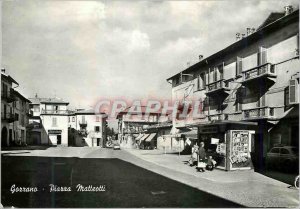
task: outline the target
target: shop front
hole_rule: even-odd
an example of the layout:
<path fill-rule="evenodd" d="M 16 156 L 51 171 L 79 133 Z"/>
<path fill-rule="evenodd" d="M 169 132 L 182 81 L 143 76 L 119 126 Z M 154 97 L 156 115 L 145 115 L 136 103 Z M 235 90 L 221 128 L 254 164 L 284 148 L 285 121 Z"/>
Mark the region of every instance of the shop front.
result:
<path fill-rule="evenodd" d="M 204 147 L 206 151 L 206 156 L 212 156 L 216 160 L 217 164 L 217 168 L 223 169 L 228 171 L 231 170 L 235 170 L 252 169 L 252 161 L 251 156 L 254 149 L 254 139 L 255 129 L 256 123 L 252 122 L 236 122 L 230 123 L 226 122 L 219 122 L 221 123 L 209 124 L 205 125 L 203 124 L 198 126 L 198 132 L 199 138 L 197 143 L 204 142 L 205 146 Z"/>

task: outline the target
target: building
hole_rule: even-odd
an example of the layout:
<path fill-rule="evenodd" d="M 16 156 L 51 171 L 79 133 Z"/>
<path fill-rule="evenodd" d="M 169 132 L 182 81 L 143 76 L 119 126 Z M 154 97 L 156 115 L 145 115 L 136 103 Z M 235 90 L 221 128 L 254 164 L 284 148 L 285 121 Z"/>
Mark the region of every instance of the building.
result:
<path fill-rule="evenodd" d="M 13 78 L 5 73 L 5 69 L 2 69 L 1 76 L 1 88 L 2 86 L 1 93 L 1 146 L 21 146 L 27 144 L 27 127 L 29 119 L 30 112 L 29 111 L 29 105 L 30 101 L 24 96 L 16 90 L 15 90 L 19 85 Z"/>
<path fill-rule="evenodd" d="M 15 132 L 15 135 L 14 133 L 16 144 L 23 145 L 27 145 L 28 136 L 27 132 L 27 128 L 29 124 L 29 118 L 31 115 L 32 111 L 29 111 L 29 105 L 32 102 L 16 90 L 14 91 L 16 100 L 13 103 L 13 107 L 16 119 L 13 123 L 13 127 Z"/>
<path fill-rule="evenodd" d="M 153 147 L 151 148 L 157 147 L 157 133 L 146 133 L 146 128 L 151 125 L 156 125 L 160 123 L 168 121 L 168 116 L 162 116 L 162 114 L 156 111 L 151 111 L 146 113 L 147 109 L 147 106 L 140 106 L 137 111 L 131 111 L 132 106 L 127 108 L 121 112 L 117 115 L 118 123 L 118 139 L 122 147 L 129 148 L 136 148 L 139 144 L 141 148 L 149 147 L 147 148 Z"/>
<path fill-rule="evenodd" d="M 100 147 L 105 147 L 106 143 L 106 139 L 107 115 L 103 113 L 97 115 L 94 110 L 89 110 L 79 109 L 69 114 L 68 119 L 69 128 L 70 132 L 69 141 L 69 145 L 74 146 L 79 146 Z"/>
<path fill-rule="evenodd" d="M 15 92 L 14 88 L 18 87 L 19 85 L 11 76 L 6 74 L 4 69 L 2 69 L 1 74 L 1 146 L 12 146 L 15 136 L 14 122 L 18 120 L 15 116 L 14 108 L 13 103 L 16 99 L 14 92 Z"/>
<path fill-rule="evenodd" d="M 174 119 L 173 125 L 176 129 L 197 127 L 198 131 L 198 142 L 204 141 L 206 150 L 212 154 L 217 155 L 219 167 L 228 170 L 251 168 L 251 160 L 257 170 L 265 168 L 263 162 L 267 152 L 275 145 L 280 144 L 290 145 L 298 147 L 299 143 L 299 95 L 299 10 L 293 12 L 291 7 L 287 7 L 287 11 L 282 13 L 273 13 L 255 30 L 248 30 L 247 36 L 240 38 L 234 43 L 178 73 L 166 80 L 172 83 L 172 99 L 180 101 L 182 105 L 188 105 L 188 101 L 199 101 L 202 115 L 195 117 L 190 114 L 183 120 Z"/>
<path fill-rule="evenodd" d="M 62 100 L 58 98 L 40 98 L 36 95 L 34 98 L 30 98 L 31 103 L 30 105 L 30 109 L 33 113 L 29 120 L 30 126 L 30 144 L 40 145 L 51 145 L 68 146 L 68 112 L 67 107 L 69 103 Z"/>

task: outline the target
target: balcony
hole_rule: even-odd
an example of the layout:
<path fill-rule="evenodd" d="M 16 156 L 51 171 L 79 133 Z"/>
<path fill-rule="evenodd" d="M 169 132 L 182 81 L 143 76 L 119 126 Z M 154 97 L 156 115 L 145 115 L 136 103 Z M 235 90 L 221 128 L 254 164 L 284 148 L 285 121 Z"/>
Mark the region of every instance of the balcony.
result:
<path fill-rule="evenodd" d="M 8 122 L 9 123 L 13 123 L 11 122 L 17 121 L 17 118 L 15 114 L 11 113 L 7 113 L 5 114 L 1 114 L 1 119 Z"/>
<path fill-rule="evenodd" d="M 216 114 L 212 114 L 208 116 L 208 120 L 211 121 L 215 121 L 228 120 L 228 115 L 223 113 L 218 113 Z"/>
<path fill-rule="evenodd" d="M 80 128 L 84 128 L 83 129 L 87 127 L 87 121 L 81 121 L 83 122 L 79 121 L 79 124 Z"/>
<path fill-rule="evenodd" d="M 68 114 L 68 111 L 66 110 L 46 110 L 42 109 L 41 114 L 48 115 L 63 115 Z"/>
<path fill-rule="evenodd" d="M 206 95 L 210 96 L 214 95 L 218 96 L 221 93 L 230 94 L 228 93 L 230 90 L 229 83 L 230 82 L 223 79 L 222 80 L 216 81 L 209 84 L 207 84 L 207 90 Z"/>
<path fill-rule="evenodd" d="M 268 107 L 258 107 L 254 108 L 241 111 L 243 112 L 243 120 L 254 120 L 267 119 L 274 118 L 275 114 L 274 112 L 274 108 Z"/>
<path fill-rule="evenodd" d="M 14 94 L 14 90 L 15 89 L 11 88 L 7 91 L 2 90 L 1 93 L 1 99 L 9 103 L 14 102 L 12 101 L 16 101 L 16 98 Z"/>
<path fill-rule="evenodd" d="M 274 65 L 270 63 L 266 63 L 266 64 L 261 65 L 243 72 L 243 79 L 242 84 L 244 85 L 259 81 L 272 82 L 273 84 L 276 80 L 277 75 L 276 74 L 276 70 L 275 65 Z"/>

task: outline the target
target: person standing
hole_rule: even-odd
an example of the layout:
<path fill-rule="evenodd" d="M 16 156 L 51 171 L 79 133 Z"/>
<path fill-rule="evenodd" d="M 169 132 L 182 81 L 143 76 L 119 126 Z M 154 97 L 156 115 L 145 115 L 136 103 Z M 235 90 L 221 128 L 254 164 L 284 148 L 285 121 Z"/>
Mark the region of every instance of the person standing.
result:
<path fill-rule="evenodd" d="M 205 160 L 206 158 L 206 152 L 204 148 L 204 142 L 200 142 L 200 147 L 198 152 L 199 158 L 198 167 L 197 165 L 197 170 L 201 172 L 205 172 L 205 169 L 204 169 L 206 166 Z"/>

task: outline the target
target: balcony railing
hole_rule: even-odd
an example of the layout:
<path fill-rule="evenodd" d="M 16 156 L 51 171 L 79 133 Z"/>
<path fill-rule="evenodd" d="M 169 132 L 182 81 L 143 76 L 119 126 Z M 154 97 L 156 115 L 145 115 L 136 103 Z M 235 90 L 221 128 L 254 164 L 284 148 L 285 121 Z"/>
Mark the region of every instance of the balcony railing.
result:
<path fill-rule="evenodd" d="M 266 63 L 266 64 L 261 65 L 243 72 L 243 82 L 245 82 L 259 78 L 264 77 L 273 77 L 273 78 L 277 76 L 276 74 L 276 70 L 275 65 L 274 65 L 270 63 Z"/>
<path fill-rule="evenodd" d="M 222 80 L 216 81 L 209 84 L 207 84 L 207 90 L 206 94 L 209 94 L 214 93 L 219 91 L 223 91 L 225 92 L 230 90 L 230 86 L 229 81 L 227 81 L 223 79 Z"/>
<path fill-rule="evenodd" d="M 1 119 L 7 121 L 9 123 L 13 123 L 11 122 L 17 121 L 17 119 L 16 115 L 12 113 L 8 113 L 4 114 L 1 113 Z"/>
<path fill-rule="evenodd" d="M 16 98 L 14 94 L 14 89 L 12 88 L 8 89 L 10 90 L 4 91 L 2 88 L 1 95 L 1 99 L 2 99 L 10 103 L 11 102 L 16 101 Z"/>
<path fill-rule="evenodd" d="M 87 121 L 79 121 L 79 126 L 82 128 L 86 128 L 87 126 Z"/>
<path fill-rule="evenodd" d="M 224 120 L 228 120 L 228 115 L 223 113 L 220 113 L 211 115 L 208 116 L 209 120 L 209 121 L 213 121 Z"/>
<path fill-rule="evenodd" d="M 271 118 L 275 116 L 274 109 L 275 108 L 267 107 L 256 107 L 251 109 L 243 110 L 243 119 L 246 120 L 266 119 Z"/>
<path fill-rule="evenodd" d="M 44 110 L 44 108 L 41 112 L 41 114 L 52 114 L 56 115 L 63 114 L 68 114 L 68 111 L 66 110 Z"/>

